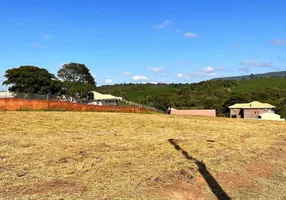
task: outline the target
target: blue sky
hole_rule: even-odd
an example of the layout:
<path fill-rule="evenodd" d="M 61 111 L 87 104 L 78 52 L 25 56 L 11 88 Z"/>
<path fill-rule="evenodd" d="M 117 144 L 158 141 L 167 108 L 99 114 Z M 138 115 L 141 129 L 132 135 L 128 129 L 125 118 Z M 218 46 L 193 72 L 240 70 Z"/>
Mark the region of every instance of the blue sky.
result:
<path fill-rule="evenodd" d="M 286 70 L 286 0 L 259 0 L 247 1 L 225 0 L 209 1 L 205 0 L 197 1 L 175 0 L 135 0 L 59 0 L 55 1 L 21 0 L 0 0 L 0 29 L 1 33 L 0 42 L 0 81 L 2 81 L 6 70 L 24 65 L 34 65 L 47 69 L 55 75 L 63 63 L 74 62 L 86 64 L 95 78 L 98 85 L 128 82 L 184 82 L 196 82 L 216 77 L 268 72 L 273 71 Z"/>

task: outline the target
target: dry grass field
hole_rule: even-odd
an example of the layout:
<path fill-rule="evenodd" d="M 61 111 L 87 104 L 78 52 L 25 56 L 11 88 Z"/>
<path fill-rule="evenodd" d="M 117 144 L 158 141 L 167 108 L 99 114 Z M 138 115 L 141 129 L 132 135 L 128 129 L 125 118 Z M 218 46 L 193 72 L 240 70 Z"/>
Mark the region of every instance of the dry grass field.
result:
<path fill-rule="evenodd" d="M 0 112 L 0 199 L 53 199 L 57 200 L 80 199 L 97 199 L 101 200 L 118 199 L 163 199 L 184 200 L 197 199 L 286 199 L 286 122 L 277 122 L 215 118 L 172 116 L 168 115 L 150 114 L 105 113 L 85 112 Z"/>

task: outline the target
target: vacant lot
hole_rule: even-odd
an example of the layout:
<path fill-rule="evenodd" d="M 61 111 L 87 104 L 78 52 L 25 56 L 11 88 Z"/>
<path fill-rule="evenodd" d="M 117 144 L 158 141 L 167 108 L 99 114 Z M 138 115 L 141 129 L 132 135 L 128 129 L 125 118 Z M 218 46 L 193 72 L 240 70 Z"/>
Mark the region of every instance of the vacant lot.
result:
<path fill-rule="evenodd" d="M 6 199 L 176 199 L 184 200 L 191 199 L 286 199 L 286 123 L 260 121 L 177 116 L 150 114 L 95 113 L 71 112 L 0 112 L 0 198 Z"/>

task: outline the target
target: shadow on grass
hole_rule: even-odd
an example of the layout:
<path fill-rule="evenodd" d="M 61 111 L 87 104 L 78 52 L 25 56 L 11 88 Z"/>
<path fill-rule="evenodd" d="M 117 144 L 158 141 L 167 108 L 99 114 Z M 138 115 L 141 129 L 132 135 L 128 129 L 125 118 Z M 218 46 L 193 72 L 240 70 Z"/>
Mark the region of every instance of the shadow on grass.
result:
<path fill-rule="evenodd" d="M 226 193 L 215 179 L 210 173 L 207 169 L 206 165 L 201 161 L 199 161 L 191 156 L 178 145 L 174 139 L 168 139 L 169 143 L 173 145 L 176 150 L 181 152 L 184 156 L 187 159 L 192 161 L 198 166 L 199 170 L 199 171 L 205 180 L 215 196 L 220 200 L 229 200 L 231 199 Z"/>

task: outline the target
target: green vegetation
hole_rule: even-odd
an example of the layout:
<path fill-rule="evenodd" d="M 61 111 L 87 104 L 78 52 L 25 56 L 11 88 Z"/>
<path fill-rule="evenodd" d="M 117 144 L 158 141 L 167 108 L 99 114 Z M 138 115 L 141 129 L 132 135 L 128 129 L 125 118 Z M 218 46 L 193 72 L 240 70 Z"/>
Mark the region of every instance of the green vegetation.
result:
<path fill-rule="evenodd" d="M 233 104 L 254 101 L 260 101 L 272 104 L 276 107 L 276 112 L 286 118 L 286 79 L 284 76 L 286 72 L 275 72 L 263 74 L 252 74 L 248 76 L 224 78 L 214 80 L 204 81 L 198 83 L 186 84 L 127 84 L 108 85 L 96 88 L 96 83 L 88 68 L 84 64 L 74 63 L 68 64 L 64 64 L 57 74 L 59 79 L 48 71 L 34 66 L 20 66 L 22 67 L 7 70 L 5 76 L 7 79 L 4 84 L 10 86 L 9 90 L 13 92 L 44 94 L 63 94 L 82 99 L 86 97 L 88 92 L 95 89 L 99 92 L 104 93 L 109 93 L 113 95 L 120 96 L 129 101 L 153 107 L 165 111 L 170 107 L 181 109 L 216 109 L 218 116 L 228 116 L 229 111 L 228 106 Z M 265 77 L 275 76 L 270 78 Z"/>
<path fill-rule="evenodd" d="M 260 79 L 246 80 L 242 80 L 238 86 L 233 88 L 232 91 L 235 92 L 239 92 L 237 93 L 256 91 L 254 90 L 259 89 L 267 87 L 276 87 L 282 89 L 286 89 L 286 78 L 282 78 L 276 77 L 278 78 L 266 78 Z"/>
<path fill-rule="evenodd" d="M 46 69 L 35 67 L 37 66 L 20 66 L 19 68 L 15 68 L 7 70 L 5 76 L 8 79 L 2 83 L 10 86 L 9 91 L 13 92 L 28 93 L 32 93 L 45 94 L 49 93 L 54 94 L 60 91 L 61 89 L 61 82 L 58 80 L 56 78 L 53 74 L 49 73 Z"/>
<path fill-rule="evenodd" d="M 158 85 L 156 88 L 156 85 L 152 85 L 146 89 L 134 91 L 132 91 L 129 93 L 127 93 L 127 99 L 134 100 L 138 99 L 138 98 L 155 94 L 162 95 L 164 95 L 172 93 L 176 93 L 178 90 L 175 88 L 171 88 L 166 85 L 162 85 L 158 87 Z"/>
<path fill-rule="evenodd" d="M 73 96 L 86 97 L 88 92 L 95 89 L 96 85 L 96 83 L 88 68 L 83 64 L 75 63 L 71 62 L 73 63 L 65 64 L 64 64 L 60 70 L 58 72 L 58 76 L 63 82 L 63 86 L 65 93 L 71 96 Z"/>
<path fill-rule="evenodd" d="M 127 100 L 155 107 L 162 110 L 166 110 L 170 106 L 180 109 L 216 109 L 219 116 L 228 116 L 228 106 L 237 103 L 256 101 L 266 102 L 276 106 L 276 112 L 283 117 L 286 117 L 286 78 L 262 78 L 256 79 L 254 76 L 252 80 L 244 80 L 240 81 L 230 80 L 219 80 L 203 81 L 199 83 L 185 84 L 122 84 L 97 87 L 97 91 L 104 93 L 109 93 L 121 96 L 127 99 Z"/>
<path fill-rule="evenodd" d="M 49 73 L 48 70 L 34 66 L 20 66 L 19 68 L 15 68 L 7 70 L 5 76 L 7 80 L 3 82 L 3 85 L 9 86 L 9 91 L 18 93 L 33 94 L 66 94 L 75 97 L 86 97 L 88 92 L 95 89 L 96 83 L 88 68 L 84 64 L 74 63 L 70 63 L 68 64 L 64 64 L 58 72 L 58 78 L 53 74 Z"/>

